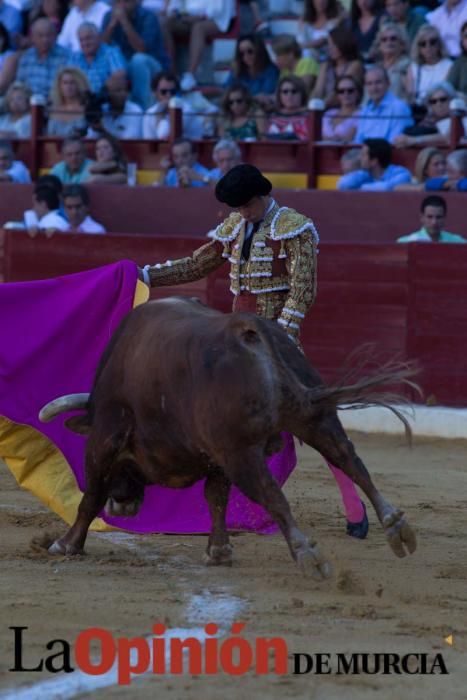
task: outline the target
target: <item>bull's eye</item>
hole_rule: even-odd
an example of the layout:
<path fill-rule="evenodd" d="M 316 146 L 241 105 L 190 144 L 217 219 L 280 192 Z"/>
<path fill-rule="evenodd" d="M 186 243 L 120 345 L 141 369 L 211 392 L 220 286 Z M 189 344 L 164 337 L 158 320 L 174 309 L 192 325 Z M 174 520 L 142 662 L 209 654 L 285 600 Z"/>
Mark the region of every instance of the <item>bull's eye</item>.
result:
<path fill-rule="evenodd" d="M 245 341 L 249 343 L 254 343 L 259 342 L 259 337 L 256 331 L 252 329 L 248 329 L 248 330 L 243 331 L 242 336 Z"/>

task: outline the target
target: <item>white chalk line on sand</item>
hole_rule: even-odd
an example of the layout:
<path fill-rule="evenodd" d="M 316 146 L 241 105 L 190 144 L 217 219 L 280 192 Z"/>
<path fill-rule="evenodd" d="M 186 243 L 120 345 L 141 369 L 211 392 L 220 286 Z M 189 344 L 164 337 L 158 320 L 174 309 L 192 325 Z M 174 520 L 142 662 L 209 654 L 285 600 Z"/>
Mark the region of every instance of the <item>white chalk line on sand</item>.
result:
<path fill-rule="evenodd" d="M 93 693 L 97 690 L 118 684 L 118 676 L 117 661 L 109 671 L 99 676 L 91 676 L 79 670 L 20 688 L 10 689 L 0 693 L 0 700 L 68 700 L 84 693 Z M 214 592 L 208 591 L 191 595 L 185 609 L 185 615 L 188 623 L 213 622 L 219 623 L 219 632 L 216 636 L 220 637 L 227 633 L 231 625 L 248 604 L 245 599 L 230 594 L 227 588 L 223 587 Z M 94 533 L 96 536 L 110 540 L 114 545 L 126 547 L 143 558 L 154 561 L 158 558 L 157 554 L 142 552 L 137 535 L 123 532 L 113 532 L 111 533 Z M 193 627 L 168 629 L 164 636 L 166 641 L 175 638 L 184 639 L 188 637 L 194 638 L 203 643 L 206 638 L 204 627 L 195 626 Z M 168 666 L 170 662 L 170 645 L 166 644 L 165 662 Z M 133 683 L 152 671 L 149 670 L 145 673 L 132 676 Z M 137 661 L 136 650 L 130 654 L 130 661 L 132 665 Z M 144 639 L 151 640 L 152 635 L 144 635 Z M 152 669 L 152 657 L 148 668 Z"/>

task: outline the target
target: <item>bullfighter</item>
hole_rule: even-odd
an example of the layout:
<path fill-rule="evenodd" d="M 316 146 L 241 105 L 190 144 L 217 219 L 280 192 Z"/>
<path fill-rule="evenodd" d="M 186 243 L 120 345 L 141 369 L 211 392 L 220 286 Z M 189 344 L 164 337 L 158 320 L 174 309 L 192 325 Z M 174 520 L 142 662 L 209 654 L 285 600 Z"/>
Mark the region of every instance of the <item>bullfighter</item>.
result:
<path fill-rule="evenodd" d="M 299 336 L 301 324 L 316 298 L 316 286 L 318 233 L 312 221 L 291 208 L 279 206 L 271 195 L 272 184 L 256 167 L 248 164 L 240 164 L 231 169 L 216 185 L 215 194 L 218 201 L 227 204 L 233 211 L 210 235 L 211 241 L 197 249 L 189 257 L 145 266 L 141 272 L 144 282 L 153 287 L 182 284 L 202 279 L 226 262 L 230 262 L 230 289 L 233 295 L 233 310 L 251 312 L 278 322 L 296 344 L 300 345 Z M 327 462 L 338 484 L 346 513 L 348 534 L 364 540 L 368 531 L 368 521 L 365 508 L 351 479 L 340 470 Z"/>

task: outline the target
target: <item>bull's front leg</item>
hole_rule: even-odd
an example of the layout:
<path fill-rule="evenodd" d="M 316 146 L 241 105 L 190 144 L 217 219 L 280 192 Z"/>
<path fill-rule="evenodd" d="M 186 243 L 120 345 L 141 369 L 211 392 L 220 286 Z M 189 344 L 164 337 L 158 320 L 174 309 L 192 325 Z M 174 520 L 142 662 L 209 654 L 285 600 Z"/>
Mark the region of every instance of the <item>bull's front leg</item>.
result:
<path fill-rule="evenodd" d="M 238 452 L 224 454 L 225 471 L 230 480 L 250 499 L 265 508 L 280 528 L 287 542 L 292 556 L 304 572 L 313 576 L 318 579 L 324 579 L 329 577 L 331 573 L 330 565 L 321 553 L 315 543 L 310 541 L 299 529 L 291 513 L 289 505 L 277 482 L 270 472 L 265 462 L 264 449 L 252 448 Z"/>
<path fill-rule="evenodd" d="M 232 566 L 232 547 L 229 542 L 229 538 L 226 526 L 226 514 L 230 489 L 231 485 L 230 482 L 220 468 L 213 467 L 210 470 L 205 482 L 204 494 L 209 508 L 212 524 L 208 544 L 204 558 L 205 563 L 209 566 L 221 565 Z"/>
<path fill-rule="evenodd" d="M 75 522 L 64 536 L 56 541 L 50 546 L 48 551 L 53 554 L 70 555 L 84 554 L 84 546 L 88 531 L 93 520 L 103 508 L 108 497 L 110 468 L 115 455 L 112 452 L 112 458 L 105 460 L 98 459 L 88 441 L 86 452 L 86 488 L 79 506 Z"/>

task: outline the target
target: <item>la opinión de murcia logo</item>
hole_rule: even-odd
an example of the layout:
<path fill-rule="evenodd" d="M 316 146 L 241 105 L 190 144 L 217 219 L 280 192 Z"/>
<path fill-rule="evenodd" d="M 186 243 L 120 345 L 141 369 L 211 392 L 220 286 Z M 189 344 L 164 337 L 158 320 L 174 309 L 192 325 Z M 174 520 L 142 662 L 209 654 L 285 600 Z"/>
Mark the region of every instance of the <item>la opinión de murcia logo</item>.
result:
<path fill-rule="evenodd" d="M 290 652 L 284 637 L 256 637 L 251 641 L 242 636 L 246 623 L 234 622 L 230 627 L 231 636 L 219 638 L 219 625 L 211 622 L 204 626 L 203 640 L 188 636 L 184 638 L 171 635 L 164 624 L 158 623 L 153 625 L 151 637 L 115 637 L 106 629 L 95 627 L 85 629 L 78 634 L 73 645 L 63 639 L 54 639 L 45 644 L 46 653 L 31 665 L 31 660 L 27 665 L 24 658 L 27 645 L 28 626 L 12 626 L 14 649 L 14 660 L 10 672 L 30 672 L 71 673 L 76 670 L 71 658 L 82 673 L 96 676 L 105 674 L 117 667 L 118 684 L 129 685 L 134 675 L 149 673 L 157 675 L 173 674 L 208 675 L 223 674 L 240 676 L 252 671 L 259 675 L 309 674 L 322 675 L 334 674 L 341 675 L 370 674 L 445 675 L 449 673 L 442 654 L 410 653 L 402 655 L 395 653 L 356 653 Z"/>

